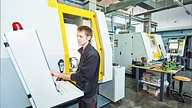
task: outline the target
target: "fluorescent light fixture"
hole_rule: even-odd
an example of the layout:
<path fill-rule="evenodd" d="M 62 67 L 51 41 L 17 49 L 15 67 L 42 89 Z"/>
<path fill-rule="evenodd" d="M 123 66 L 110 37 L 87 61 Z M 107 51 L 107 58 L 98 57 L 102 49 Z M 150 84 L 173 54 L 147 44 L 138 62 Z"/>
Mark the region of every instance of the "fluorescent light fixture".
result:
<path fill-rule="evenodd" d="M 178 6 L 183 7 L 184 5 L 183 4 L 183 0 L 174 0 L 174 1 Z"/>

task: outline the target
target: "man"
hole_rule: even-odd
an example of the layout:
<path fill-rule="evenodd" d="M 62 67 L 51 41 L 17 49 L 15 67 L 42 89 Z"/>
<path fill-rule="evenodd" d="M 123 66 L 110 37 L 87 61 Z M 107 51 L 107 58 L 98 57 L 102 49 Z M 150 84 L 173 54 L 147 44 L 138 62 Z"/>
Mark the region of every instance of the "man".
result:
<path fill-rule="evenodd" d="M 98 53 L 96 49 L 90 44 L 91 39 L 93 35 L 91 28 L 90 28 L 86 26 L 79 26 L 77 30 L 77 39 L 80 46 L 83 46 L 78 50 L 81 55 L 79 64 L 76 73 L 65 74 L 56 72 L 53 70 L 51 70 L 51 72 L 54 76 L 62 78 L 66 80 L 71 80 L 76 81 L 76 84 L 84 91 L 84 95 L 81 99 L 80 97 L 79 105 L 79 108 L 96 108 L 97 100 L 98 79 L 99 67 L 100 62 L 100 58 Z"/>

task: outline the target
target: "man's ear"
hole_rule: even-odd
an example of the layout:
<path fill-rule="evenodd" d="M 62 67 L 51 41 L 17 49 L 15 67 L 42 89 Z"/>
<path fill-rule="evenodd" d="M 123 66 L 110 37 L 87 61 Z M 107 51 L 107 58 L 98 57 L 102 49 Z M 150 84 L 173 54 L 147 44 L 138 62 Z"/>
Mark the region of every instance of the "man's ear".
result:
<path fill-rule="evenodd" d="M 91 39 L 91 36 L 87 36 L 87 38 L 90 42 Z"/>

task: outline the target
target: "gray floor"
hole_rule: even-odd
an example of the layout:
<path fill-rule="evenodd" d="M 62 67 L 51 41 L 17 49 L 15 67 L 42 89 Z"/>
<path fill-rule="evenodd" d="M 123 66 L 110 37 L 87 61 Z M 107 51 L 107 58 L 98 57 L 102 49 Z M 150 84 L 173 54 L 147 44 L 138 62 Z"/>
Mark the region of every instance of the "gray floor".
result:
<path fill-rule="evenodd" d="M 172 96 L 168 97 L 165 95 L 164 100 L 164 102 L 161 102 L 157 99 L 159 99 L 158 95 L 157 97 L 149 94 L 145 91 L 142 91 L 138 93 L 135 92 L 135 82 L 133 78 L 126 76 L 126 85 L 125 94 L 125 98 L 122 99 L 115 103 L 112 103 L 112 102 L 102 107 L 103 108 L 192 108 L 192 98 L 185 97 L 185 101 L 187 102 L 183 103 L 181 102 L 179 97 L 175 95 L 170 95 Z M 184 82 L 183 89 L 183 91 L 192 96 L 192 82 Z M 176 74 L 177 75 L 181 75 L 186 76 L 192 79 L 192 70 L 185 70 L 187 71 L 182 71 Z M 176 91 L 178 88 L 178 82 L 176 82 Z"/>

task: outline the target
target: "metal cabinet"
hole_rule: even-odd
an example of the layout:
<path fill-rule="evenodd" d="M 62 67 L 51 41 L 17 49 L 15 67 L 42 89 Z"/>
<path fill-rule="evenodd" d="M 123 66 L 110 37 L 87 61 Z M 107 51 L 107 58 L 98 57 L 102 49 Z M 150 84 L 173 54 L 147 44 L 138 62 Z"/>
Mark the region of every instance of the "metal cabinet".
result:
<path fill-rule="evenodd" d="M 100 94 L 114 102 L 115 102 L 123 98 L 124 98 L 125 94 L 125 67 L 120 67 L 116 66 L 118 67 L 113 67 L 113 78 L 112 80 L 105 83 L 99 85 L 99 92 Z"/>

